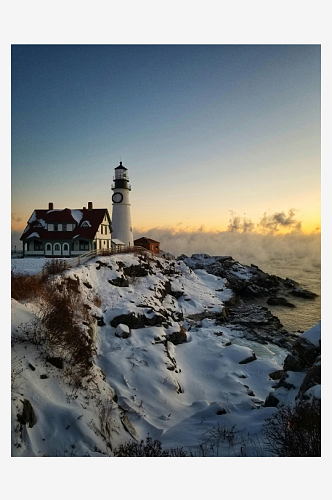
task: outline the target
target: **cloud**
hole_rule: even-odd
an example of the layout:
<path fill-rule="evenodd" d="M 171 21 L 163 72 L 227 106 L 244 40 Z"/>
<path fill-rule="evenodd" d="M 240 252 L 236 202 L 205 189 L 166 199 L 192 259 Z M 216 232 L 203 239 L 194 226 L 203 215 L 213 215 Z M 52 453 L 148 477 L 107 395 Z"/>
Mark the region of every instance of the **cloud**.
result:
<path fill-rule="evenodd" d="M 297 210 L 293 208 L 288 211 L 288 215 L 283 212 L 278 212 L 269 215 L 265 212 L 259 223 L 253 223 L 251 219 L 240 216 L 232 211 L 230 211 L 231 215 L 227 229 L 227 231 L 244 233 L 249 232 L 255 232 L 264 234 L 269 233 L 277 233 L 282 228 L 286 228 L 292 231 L 301 231 L 302 222 L 296 219 L 295 216 Z"/>
<path fill-rule="evenodd" d="M 302 223 L 295 219 L 295 214 L 297 210 L 293 208 L 288 211 L 288 216 L 283 212 L 277 212 L 271 215 L 269 215 L 265 212 L 262 217 L 258 226 L 262 231 L 277 232 L 281 228 L 290 228 L 297 231 L 301 230 Z"/>
<path fill-rule="evenodd" d="M 251 219 L 246 218 L 242 218 L 236 214 L 232 211 L 230 211 L 231 215 L 231 218 L 228 225 L 227 231 L 232 232 L 250 232 L 254 231 L 256 224 L 254 224 L 251 220 Z"/>

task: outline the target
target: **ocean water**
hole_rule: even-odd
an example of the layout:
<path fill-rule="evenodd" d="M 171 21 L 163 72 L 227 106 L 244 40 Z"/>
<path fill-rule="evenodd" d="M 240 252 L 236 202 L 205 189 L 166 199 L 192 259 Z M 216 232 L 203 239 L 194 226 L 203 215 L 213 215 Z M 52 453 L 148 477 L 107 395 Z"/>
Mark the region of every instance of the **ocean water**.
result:
<path fill-rule="evenodd" d="M 279 318 L 285 329 L 290 332 L 299 333 L 307 330 L 318 323 L 321 319 L 321 268 L 320 263 L 316 259 L 312 262 L 305 261 L 305 263 L 296 258 L 280 259 L 275 258 L 260 263 L 255 262 L 262 270 L 270 274 L 273 274 L 283 278 L 287 277 L 298 282 L 300 286 L 317 294 L 319 296 L 314 299 L 307 299 L 296 297 L 290 294 L 289 299 L 297 308 L 291 308 L 279 306 L 270 306 L 265 304 L 273 314 Z"/>

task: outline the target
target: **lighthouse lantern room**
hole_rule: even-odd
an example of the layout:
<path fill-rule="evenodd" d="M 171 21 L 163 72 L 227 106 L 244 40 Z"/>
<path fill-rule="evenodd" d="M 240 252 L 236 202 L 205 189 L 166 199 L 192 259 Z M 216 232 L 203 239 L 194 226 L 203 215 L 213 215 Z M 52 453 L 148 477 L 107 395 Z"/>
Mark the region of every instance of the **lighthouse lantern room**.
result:
<path fill-rule="evenodd" d="M 112 199 L 113 210 L 112 211 L 112 225 L 113 231 L 112 236 L 112 240 L 118 240 L 123 243 L 125 247 L 129 246 L 133 246 L 133 234 L 131 222 L 131 214 L 129 194 L 131 187 L 129 183 L 128 171 L 121 161 L 119 166 L 115 168 L 115 174 L 113 178 L 113 183 L 111 187 L 113 192 Z"/>

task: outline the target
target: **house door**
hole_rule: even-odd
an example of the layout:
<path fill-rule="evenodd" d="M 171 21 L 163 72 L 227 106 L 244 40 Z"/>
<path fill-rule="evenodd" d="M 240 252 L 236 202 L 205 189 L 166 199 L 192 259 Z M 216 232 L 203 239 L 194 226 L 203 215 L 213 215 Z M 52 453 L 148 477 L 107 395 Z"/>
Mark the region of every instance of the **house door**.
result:
<path fill-rule="evenodd" d="M 63 255 L 64 255 L 68 256 L 69 254 L 69 245 L 68 243 L 64 243 L 63 246 Z"/>
<path fill-rule="evenodd" d="M 61 248 L 59 243 L 55 243 L 54 246 L 54 255 L 61 255 Z"/>
<path fill-rule="evenodd" d="M 47 243 L 45 249 L 45 255 L 52 255 L 52 248 L 50 243 Z"/>

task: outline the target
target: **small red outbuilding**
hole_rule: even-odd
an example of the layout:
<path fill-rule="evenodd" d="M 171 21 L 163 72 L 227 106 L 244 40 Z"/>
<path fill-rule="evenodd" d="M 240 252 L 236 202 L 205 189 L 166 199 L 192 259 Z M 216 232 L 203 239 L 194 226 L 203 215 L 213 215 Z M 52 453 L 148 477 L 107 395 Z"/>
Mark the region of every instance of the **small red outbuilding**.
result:
<path fill-rule="evenodd" d="M 160 249 L 160 242 L 157 241 L 150 238 L 144 237 L 142 237 L 133 241 L 135 246 L 140 246 L 157 254 L 159 253 Z"/>

